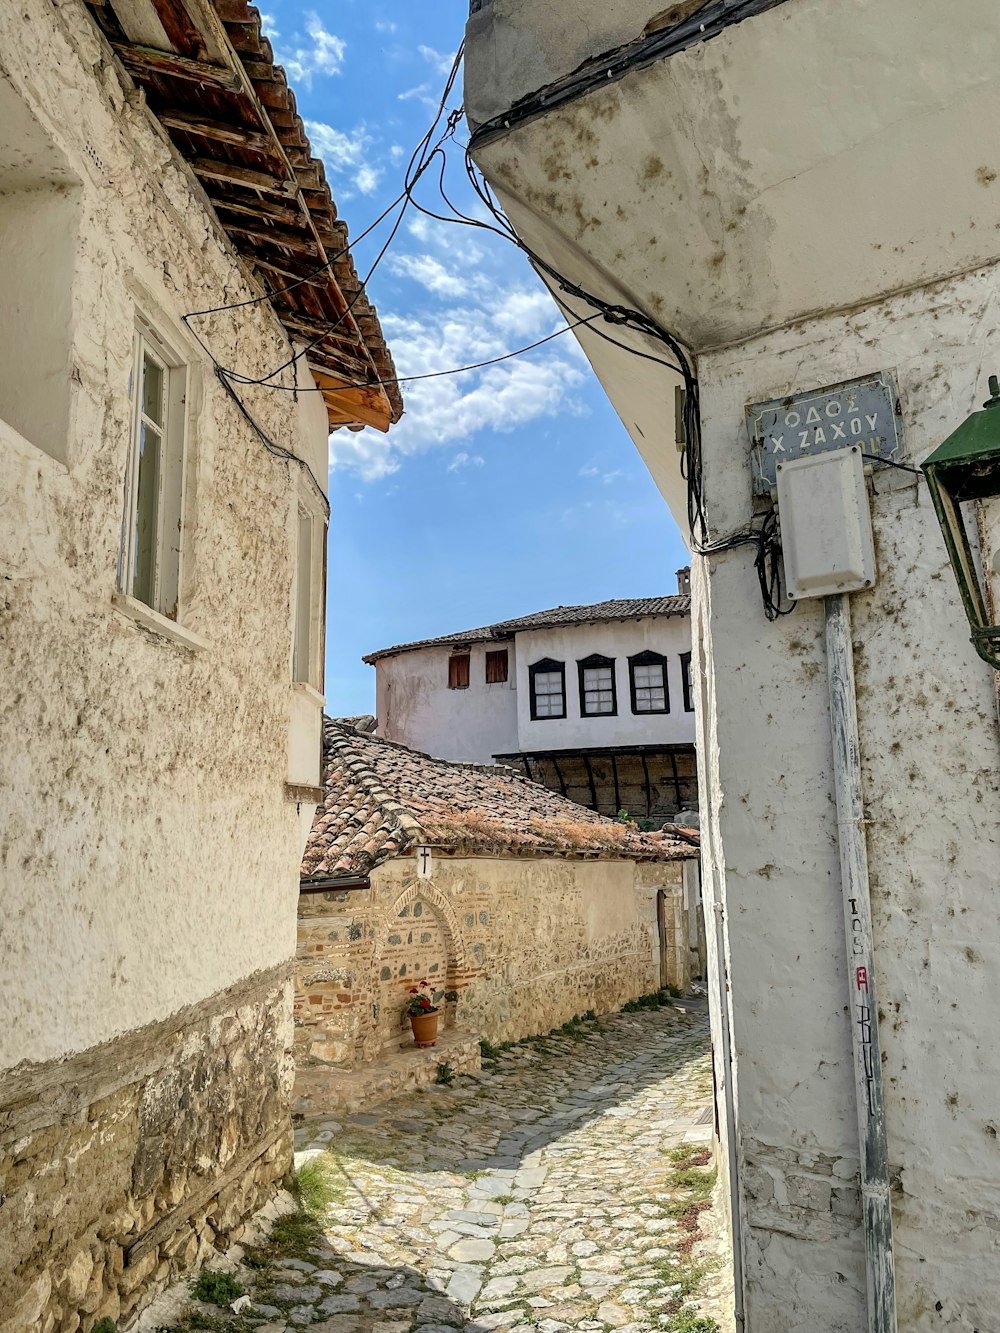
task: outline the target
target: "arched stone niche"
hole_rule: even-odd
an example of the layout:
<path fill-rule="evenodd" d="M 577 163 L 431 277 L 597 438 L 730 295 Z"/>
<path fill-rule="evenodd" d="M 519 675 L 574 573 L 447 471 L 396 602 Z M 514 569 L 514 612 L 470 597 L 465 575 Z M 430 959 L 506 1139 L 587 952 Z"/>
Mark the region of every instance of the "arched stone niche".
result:
<path fill-rule="evenodd" d="M 377 931 L 370 990 L 373 997 L 373 1026 L 365 1058 L 369 1060 L 398 1049 L 409 1041 L 410 1026 L 405 1010 L 410 988 L 424 978 L 437 990 L 452 993 L 465 966 L 466 950 L 457 918 L 448 899 L 425 881 L 413 881 L 385 913 Z M 455 1002 L 440 1001 L 443 1026 L 453 1026 L 455 1019 Z"/>

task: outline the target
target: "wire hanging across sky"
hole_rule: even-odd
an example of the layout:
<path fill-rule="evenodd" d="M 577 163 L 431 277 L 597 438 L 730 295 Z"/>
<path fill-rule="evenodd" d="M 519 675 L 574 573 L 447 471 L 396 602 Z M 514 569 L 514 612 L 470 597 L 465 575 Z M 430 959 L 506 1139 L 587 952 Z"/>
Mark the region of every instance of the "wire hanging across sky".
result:
<path fill-rule="evenodd" d="M 472 157 L 467 144 L 459 144 L 466 180 L 488 218 L 469 215 L 454 203 L 444 182 L 449 162 L 446 147 L 465 115 L 463 105 L 445 112 L 464 57 L 464 41 L 455 55 L 434 119 L 408 161 L 401 192 L 352 242 L 357 246 L 398 209 L 388 236 L 344 311 L 314 338 L 264 376 L 252 377 L 221 364 L 192 325 L 192 320 L 269 301 L 319 277 L 350 250 L 347 244 L 313 271 L 259 297 L 189 313 L 182 318 L 213 363 L 216 374 L 271 452 L 288 454 L 267 437 L 233 387 L 237 384 L 288 393 L 344 393 L 434 379 L 489 368 L 533 351 L 565 333 L 585 327 L 602 340 L 634 356 L 663 366 L 683 379 L 683 447 L 681 471 L 686 484 L 689 543 L 695 554 L 710 555 L 749 545 L 756 549 L 755 561 L 765 612 L 770 620 L 795 608 L 781 606 L 778 564 L 780 548 L 774 511 L 756 516 L 743 529 L 712 541 L 704 505 L 699 385 L 693 361 L 676 336 L 643 311 L 601 298 L 556 269 L 518 235 Z M 552 333 L 525 346 L 479 362 L 390 379 L 358 380 L 322 390 L 273 382 L 343 325 L 392 245 L 410 207 L 443 224 L 465 226 L 490 233 L 521 250 L 546 284 L 565 318 L 575 313 L 558 294 L 592 307 L 594 314 L 577 318 Z M 612 336 L 595 322 L 601 319 L 662 344 L 671 358 L 659 357 Z M 435 188 L 443 212 L 416 199 L 416 188 L 440 158 Z M 444 127 L 434 139 L 443 118 Z"/>

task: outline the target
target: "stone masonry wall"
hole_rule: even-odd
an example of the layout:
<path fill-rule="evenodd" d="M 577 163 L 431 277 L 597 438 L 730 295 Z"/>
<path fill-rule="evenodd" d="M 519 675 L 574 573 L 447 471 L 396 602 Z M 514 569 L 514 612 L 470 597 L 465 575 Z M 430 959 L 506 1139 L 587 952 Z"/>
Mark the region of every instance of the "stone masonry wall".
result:
<path fill-rule="evenodd" d="M 430 880 L 417 880 L 415 858 L 402 857 L 375 869 L 370 890 L 300 895 L 295 1014 L 296 1061 L 352 1069 L 375 1059 L 397 1037 L 408 1040 L 402 1010 L 412 980 L 426 976 L 459 999 L 445 1005 L 445 1023 L 501 1041 L 544 1032 L 587 1010 L 607 1012 L 660 985 L 659 943 L 656 920 L 657 888 L 680 892 L 681 862 L 639 867 L 630 862 L 437 857 Z"/>
<path fill-rule="evenodd" d="M 270 1199 L 290 1166 L 291 986 L 287 968 L 273 971 L 159 1023 L 66 1060 L 27 1067 L 5 1077 L 0 1098 L 0 1333 L 86 1333 L 101 1316 L 126 1320 L 172 1280 L 217 1249 L 227 1249 L 233 1230 Z"/>

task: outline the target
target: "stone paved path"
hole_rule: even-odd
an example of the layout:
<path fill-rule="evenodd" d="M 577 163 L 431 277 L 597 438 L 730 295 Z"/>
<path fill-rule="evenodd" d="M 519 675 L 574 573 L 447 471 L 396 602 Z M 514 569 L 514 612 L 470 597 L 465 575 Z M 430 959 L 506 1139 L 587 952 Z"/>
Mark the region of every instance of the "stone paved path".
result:
<path fill-rule="evenodd" d="M 714 1319 L 699 1312 L 699 1297 L 725 1284 L 725 1273 L 702 1277 L 688 1251 L 705 1223 L 712 1175 L 705 1163 L 712 1130 L 703 1120 L 712 1100 L 708 1020 L 702 1008 L 671 1008 L 616 1015 L 576 1031 L 517 1046 L 480 1074 L 400 1098 L 368 1114 L 307 1124 L 297 1132 L 298 1162 L 325 1180 L 332 1198 L 324 1222 L 325 1242 L 248 1275 L 254 1308 L 243 1316 L 262 1333 L 412 1333 L 483 1333 L 494 1328 L 519 1333 L 560 1333 L 568 1329 L 649 1333 L 660 1330 L 716 1330 Z"/>

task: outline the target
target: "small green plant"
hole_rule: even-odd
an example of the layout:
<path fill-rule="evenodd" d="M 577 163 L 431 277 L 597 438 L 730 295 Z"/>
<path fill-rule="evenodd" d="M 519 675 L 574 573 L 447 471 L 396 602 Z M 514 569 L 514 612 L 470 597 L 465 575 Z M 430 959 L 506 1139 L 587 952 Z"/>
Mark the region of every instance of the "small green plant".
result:
<path fill-rule="evenodd" d="M 439 1085 L 450 1086 L 454 1081 L 456 1072 L 453 1066 L 448 1062 L 439 1062 L 436 1068 L 435 1079 L 435 1083 Z"/>
<path fill-rule="evenodd" d="M 617 822 L 626 823 L 630 822 L 629 812 L 625 809 L 620 809 L 617 813 L 616 818 Z"/>
<path fill-rule="evenodd" d="M 92 1333 L 118 1333 L 118 1326 L 110 1317 L 104 1316 L 93 1325 Z"/>
<path fill-rule="evenodd" d="M 502 1205 L 506 1205 L 516 1201 L 514 1194 L 506 1194 L 494 1197 L 493 1202 Z"/>
<path fill-rule="evenodd" d="M 293 1173 L 289 1183 L 289 1189 L 302 1211 L 318 1222 L 323 1222 L 332 1204 L 344 1201 L 344 1182 L 342 1170 L 330 1154 L 325 1152 L 308 1160 Z"/>
<path fill-rule="evenodd" d="M 482 1036 L 479 1043 L 482 1060 L 489 1062 L 493 1062 L 497 1060 L 503 1048 L 494 1044 L 488 1039 Z"/>
<path fill-rule="evenodd" d="M 269 1236 L 270 1244 L 277 1257 L 294 1256 L 302 1256 L 323 1241 L 322 1227 L 316 1218 L 301 1208 L 299 1211 L 283 1216 L 274 1223 Z"/>
<path fill-rule="evenodd" d="M 668 1333 L 720 1333 L 719 1325 L 715 1320 L 706 1316 L 698 1315 L 691 1311 L 681 1311 L 671 1319 L 668 1329 Z"/>
<path fill-rule="evenodd" d="M 231 1274 L 202 1269 L 191 1282 L 191 1292 L 196 1299 L 220 1306 L 230 1306 L 243 1292 L 243 1288 Z"/>

